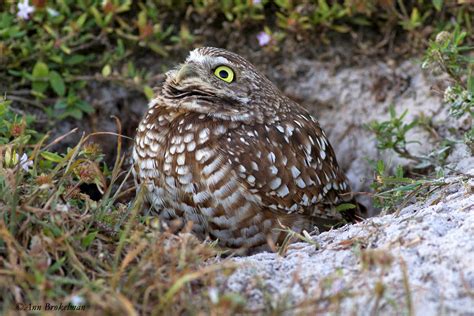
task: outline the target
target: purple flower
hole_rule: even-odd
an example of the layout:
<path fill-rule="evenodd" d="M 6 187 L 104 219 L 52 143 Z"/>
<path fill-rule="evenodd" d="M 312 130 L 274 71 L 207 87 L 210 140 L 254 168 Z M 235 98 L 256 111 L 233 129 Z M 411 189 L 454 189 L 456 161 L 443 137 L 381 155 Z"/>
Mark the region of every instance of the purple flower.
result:
<path fill-rule="evenodd" d="M 258 5 L 261 4 L 261 0 L 252 0 L 252 4 L 254 5 Z"/>
<path fill-rule="evenodd" d="M 271 36 L 267 33 L 263 31 L 257 34 L 257 39 L 260 46 L 265 46 L 269 44 L 271 40 Z"/>
<path fill-rule="evenodd" d="M 17 17 L 21 18 L 21 19 L 25 20 L 29 19 L 29 15 L 35 11 L 35 7 L 28 4 L 29 0 L 22 0 L 24 1 L 20 1 L 17 6 L 18 8 Z"/>

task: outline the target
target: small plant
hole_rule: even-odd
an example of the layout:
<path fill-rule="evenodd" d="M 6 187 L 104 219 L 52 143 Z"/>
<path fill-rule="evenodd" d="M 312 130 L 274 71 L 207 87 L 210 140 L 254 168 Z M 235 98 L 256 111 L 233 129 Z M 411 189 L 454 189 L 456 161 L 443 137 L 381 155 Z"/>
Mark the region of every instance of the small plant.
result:
<path fill-rule="evenodd" d="M 469 51 L 473 51 L 474 47 L 461 45 L 468 34 L 457 29 L 452 33 L 443 31 L 437 35 L 435 41 L 431 41 L 424 58 L 423 67 L 444 72 L 450 77 L 451 83 L 444 92 L 444 101 L 449 107 L 449 113 L 456 118 L 467 116 L 471 119 L 471 128 L 460 137 L 472 148 L 474 131 L 474 58 L 465 54 Z M 404 122 L 407 110 L 397 117 L 393 106 L 390 106 L 390 119 L 382 122 L 374 122 L 369 125 L 369 129 L 376 135 L 378 148 L 382 150 L 390 149 L 396 152 L 399 156 L 416 162 L 415 168 L 439 167 L 437 176 L 441 176 L 443 172 L 444 160 L 456 140 L 442 139 L 437 149 L 431 153 L 423 156 L 416 156 L 409 152 L 406 146 L 411 142 L 407 140 L 406 133 L 415 127 L 423 127 L 427 123 L 416 119 L 408 123 Z M 400 205 L 404 205 L 409 199 L 417 196 L 422 192 L 434 185 L 438 186 L 443 184 L 434 180 L 416 180 L 404 177 L 402 167 L 397 167 L 394 175 L 389 174 L 383 161 L 378 161 L 374 167 L 376 175 L 372 187 L 375 192 L 375 205 L 385 211 L 393 210 Z"/>
<path fill-rule="evenodd" d="M 34 122 L 34 117 L 30 116 L 23 116 L 19 114 L 12 111 L 10 107 L 12 102 L 8 100 L 4 99 L 0 97 L 0 145 L 5 145 L 12 141 L 18 145 L 25 145 L 32 141 L 34 137 L 38 136 L 37 132 L 28 127 Z"/>
<path fill-rule="evenodd" d="M 419 125 L 418 120 L 413 120 L 409 123 L 405 123 L 404 120 L 409 110 L 405 110 L 400 116 L 397 116 L 394 106 L 390 104 L 389 110 L 390 118 L 386 121 L 378 122 L 380 121 L 373 121 L 367 128 L 375 134 L 377 141 L 377 147 L 382 150 L 390 149 L 397 153 L 399 156 L 419 162 L 420 158 L 414 156 L 407 150 L 407 145 L 415 142 L 407 140 L 407 133 L 415 127 Z"/>
<path fill-rule="evenodd" d="M 118 82 L 131 88 L 141 90 L 146 96 L 150 96 L 147 80 L 148 73 L 136 72 L 130 81 L 125 67 L 124 73 L 111 72 L 125 62 L 125 58 L 141 49 L 146 49 L 163 56 L 169 54 L 161 43 L 169 39 L 173 30 L 171 26 L 164 29 L 158 9 L 158 4 L 146 3 L 133 4 L 130 0 L 122 1 L 115 0 L 101 1 L 33 1 L 23 0 L 16 5 L 14 1 L 0 4 L 0 49 L 0 76 L 4 79 L 0 85 L 1 92 L 6 94 L 8 99 L 23 105 L 33 105 L 47 112 L 51 120 L 62 119 L 69 117 L 80 119 L 86 114 L 93 114 L 94 108 L 85 101 L 83 91 L 91 80 Z"/>
<path fill-rule="evenodd" d="M 400 209 L 412 200 L 420 196 L 424 196 L 424 193 L 428 192 L 434 187 L 438 187 L 444 185 L 444 181 L 440 181 L 435 179 L 412 179 L 404 176 L 404 172 L 402 166 L 397 166 L 393 175 L 382 160 L 376 162 L 372 162 L 375 170 L 374 181 L 371 185 L 371 188 L 375 193 L 373 197 L 374 205 L 375 207 L 380 208 L 383 214 L 394 212 L 398 209 Z"/>
<path fill-rule="evenodd" d="M 474 58 L 467 53 L 474 51 L 474 46 L 462 45 L 467 36 L 467 32 L 460 31 L 458 26 L 453 33 L 444 31 L 439 33 L 434 41 L 431 41 L 424 58 L 423 67 L 433 70 L 441 71 L 447 74 L 451 78 L 451 83 L 444 92 L 444 102 L 450 106 L 450 113 L 454 118 L 459 118 L 465 115 L 469 116 L 471 121 L 471 127 L 469 131 L 465 133 L 464 137 L 466 144 L 472 144 L 474 140 L 473 138 L 474 130 Z"/>

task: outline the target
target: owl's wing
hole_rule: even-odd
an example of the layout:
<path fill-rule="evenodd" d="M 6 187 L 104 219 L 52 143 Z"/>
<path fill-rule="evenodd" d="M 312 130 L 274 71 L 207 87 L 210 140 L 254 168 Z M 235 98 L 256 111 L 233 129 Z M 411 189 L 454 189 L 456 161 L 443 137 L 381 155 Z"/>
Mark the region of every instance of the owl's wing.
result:
<path fill-rule="evenodd" d="M 250 192 L 260 197 L 263 205 L 271 210 L 288 214 L 298 213 L 325 219 L 340 219 L 345 218 L 351 220 L 353 215 L 352 211 L 342 214 L 336 210 L 334 206 L 352 200 L 351 191 L 346 178 L 338 165 L 334 152 L 325 134 L 314 119 L 308 113 L 303 113 L 279 116 L 279 122 L 269 125 L 262 124 L 254 125 L 248 125 L 242 124 L 239 128 L 228 130 L 227 141 L 222 142 L 219 146 L 223 154 L 228 157 L 242 184 L 246 186 Z"/>

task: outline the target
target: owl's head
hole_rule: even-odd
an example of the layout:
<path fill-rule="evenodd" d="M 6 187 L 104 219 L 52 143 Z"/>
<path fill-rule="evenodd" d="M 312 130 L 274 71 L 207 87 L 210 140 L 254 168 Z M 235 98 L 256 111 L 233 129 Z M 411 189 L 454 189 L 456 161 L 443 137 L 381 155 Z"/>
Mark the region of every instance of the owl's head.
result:
<path fill-rule="evenodd" d="M 278 109 L 280 102 L 279 98 L 281 94 L 275 86 L 266 78 L 250 63 L 239 55 L 223 49 L 208 47 L 202 47 L 191 51 L 185 62 L 166 74 L 167 78 L 162 89 L 161 96 L 166 105 L 206 114 L 222 119 L 237 121 L 248 121 L 263 120 L 264 116 L 272 115 Z"/>

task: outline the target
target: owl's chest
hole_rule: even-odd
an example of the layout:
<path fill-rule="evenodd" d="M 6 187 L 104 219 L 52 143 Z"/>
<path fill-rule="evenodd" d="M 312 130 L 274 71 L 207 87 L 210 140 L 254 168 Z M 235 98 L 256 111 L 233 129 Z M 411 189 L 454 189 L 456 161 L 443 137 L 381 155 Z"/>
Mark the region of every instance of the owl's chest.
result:
<path fill-rule="evenodd" d="M 193 197 L 209 189 L 203 178 L 203 174 L 214 159 L 218 159 L 218 151 L 215 145 L 228 129 L 224 126 L 202 114 L 194 114 L 174 112 L 164 112 L 151 109 L 138 127 L 133 153 L 134 167 L 134 173 L 138 183 L 146 187 L 149 200 L 155 209 L 170 210 L 165 212 L 169 213 L 171 217 L 180 217 L 184 215 L 193 217 L 200 216 L 196 211 L 196 201 Z M 199 222 L 202 218 L 194 218 Z"/>

